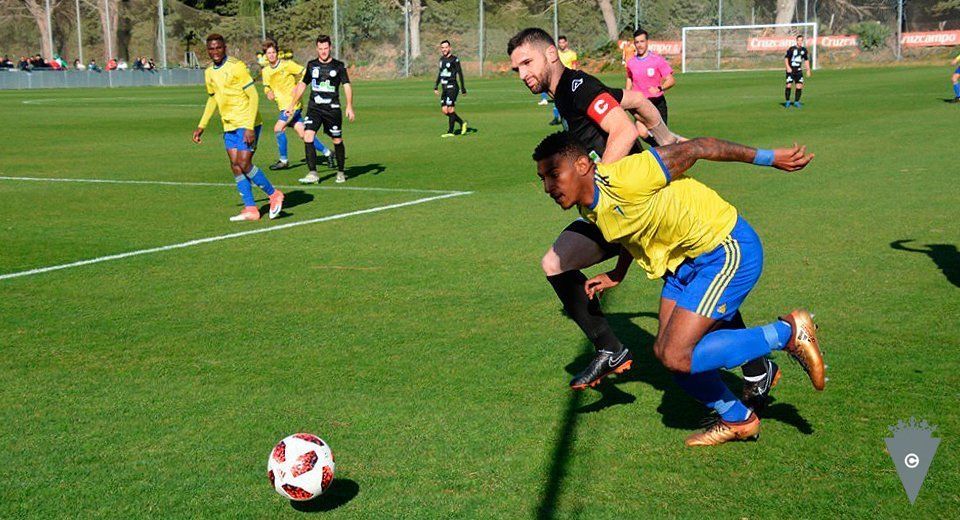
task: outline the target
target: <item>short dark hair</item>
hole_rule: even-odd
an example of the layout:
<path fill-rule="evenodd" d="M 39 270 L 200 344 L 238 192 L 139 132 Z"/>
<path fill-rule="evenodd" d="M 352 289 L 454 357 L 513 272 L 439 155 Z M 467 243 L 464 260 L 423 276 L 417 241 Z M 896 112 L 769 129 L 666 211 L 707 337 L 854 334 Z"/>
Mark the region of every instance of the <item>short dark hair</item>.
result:
<path fill-rule="evenodd" d="M 214 41 L 220 41 L 220 42 L 225 44 L 225 37 L 218 33 L 212 33 L 208 35 L 206 39 L 206 43 L 208 44 Z"/>
<path fill-rule="evenodd" d="M 560 40 L 567 40 L 567 37 L 564 35 L 559 35 L 557 38 L 558 42 Z"/>
<path fill-rule="evenodd" d="M 547 45 L 556 45 L 552 38 L 545 30 L 538 28 L 527 28 L 522 30 L 510 39 L 507 46 L 507 51 L 508 57 L 517 48 L 525 44 L 532 43 L 539 43 Z"/>
<path fill-rule="evenodd" d="M 316 40 L 316 44 L 324 43 L 331 44 L 332 44 L 332 42 L 330 36 L 325 34 L 322 34 L 318 36 Z"/>
<path fill-rule="evenodd" d="M 547 136 L 538 144 L 534 151 L 532 156 L 534 161 L 540 161 L 558 155 L 563 155 L 574 159 L 581 156 L 588 156 L 588 152 L 585 146 L 571 133 L 567 131 L 561 131 Z"/>
<path fill-rule="evenodd" d="M 451 45 L 451 42 L 449 40 L 445 39 L 441 41 L 440 44 L 441 45 L 445 43 L 449 45 Z"/>
<path fill-rule="evenodd" d="M 797 34 L 796 37 L 796 38 L 800 39 L 798 38 L 804 38 L 804 35 L 802 34 Z"/>
<path fill-rule="evenodd" d="M 271 48 L 278 52 L 279 52 L 278 44 L 275 40 L 267 38 L 262 44 L 262 48 L 264 52 Z"/>
<path fill-rule="evenodd" d="M 649 38 L 649 34 L 645 29 L 639 28 L 638 29 L 634 31 L 633 36 L 635 38 L 640 36 L 644 36 L 648 38 Z"/>

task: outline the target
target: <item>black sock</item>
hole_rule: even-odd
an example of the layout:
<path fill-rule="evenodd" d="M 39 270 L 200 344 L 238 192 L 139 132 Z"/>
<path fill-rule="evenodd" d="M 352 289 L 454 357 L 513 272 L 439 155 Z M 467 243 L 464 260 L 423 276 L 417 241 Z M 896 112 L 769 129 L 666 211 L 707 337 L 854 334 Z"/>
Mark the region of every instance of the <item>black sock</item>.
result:
<path fill-rule="evenodd" d="M 308 142 L 310 143 L 305 143 L 305 147 L 306 161 L 308 167 L 308 171 L 312 172 L 316 171 L 317 156 L 316 149 L 313 142 Z"/>
<path fill-rule="evenodd" d="M 454 112 L 450 115 L 454 118 L 454 121 L 462 126 L 463 122 L 463 120 L 458 116 L 456 112 Z"/>
<path fill-rule="evenodd" d="M 345 148 L 342 141 L 339 143 L 334 144 L 335 154 L 339 172 L 345 172 Z"/>
<path fill-rule="evenodd" d="M 788 102 L 790 101 L 790 97 L 791 89 L 790 87 L 786 87 L 785 90 L 785 101 Z"/>
<path fill-rule="evenodd" d="M 450 113 L 449 115 L 448 113 L 448 133 L 453 133 L 456 119 L 456 115 L 454 113 Z"/>
<path fill-rule="evenodd" d="M 799 102 L 801 97 L 802 91 L 802 89 L 798 88 L 795 91 L 795 96 L 794 100 L 797 102 Z"/>
<path fill-rule="evenodd" d="M 557 275 L 548 276 L 547 280 L 551 284 L 570 318 L 573 319 L 598 350 L 602 349 L 619 353 L 623 346 L 611 329 L 600 307 L 599 299 L 589 300 L 584 290 L 584 284 L 588 278 L 580 271 L 568 271 Z"/>

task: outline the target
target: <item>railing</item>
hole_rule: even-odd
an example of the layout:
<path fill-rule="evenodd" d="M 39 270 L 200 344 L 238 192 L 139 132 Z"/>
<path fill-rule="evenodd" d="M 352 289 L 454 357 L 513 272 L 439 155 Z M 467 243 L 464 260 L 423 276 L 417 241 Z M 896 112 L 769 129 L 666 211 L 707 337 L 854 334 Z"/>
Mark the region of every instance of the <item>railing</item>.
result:
<path fill-rule="evenodd" d="M 81 88 L 195 85 L 204 84 L 203 69 L 168 69 L 149 71 L 129 70 L 102 72 L 74 70 L 35 70 L 30 72 L 5 69 L 0 71 L 0 90 L 59 88 Z"/>

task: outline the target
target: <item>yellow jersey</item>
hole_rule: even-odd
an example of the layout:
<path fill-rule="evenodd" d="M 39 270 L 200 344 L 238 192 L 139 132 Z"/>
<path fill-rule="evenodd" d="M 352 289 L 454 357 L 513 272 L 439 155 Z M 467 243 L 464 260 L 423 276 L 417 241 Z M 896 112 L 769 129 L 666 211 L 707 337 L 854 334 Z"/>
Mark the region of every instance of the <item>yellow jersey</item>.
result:
<path fill-rule="evenodd" d="M 243 61 L 233 57 L 227 57 L 219 67 L 212 64 L 205 70 L 205 83 L 208 94 L 215 98 L 221 117 L 224 132 L 229 132 L 241 128 L 252 129 L 261 124 L 259 109 L 250 99 L 244 91 L 248 87 L 252 86 L 254 82 L 247 67 Z"/>
<path fill-rule="evenodd" d="M 280 110 L 284 110 L 288 108 L 291 101 L 294 90 L 303 76 L 304 67 L 291 60 L 279 60 L 275 67 L 270 65 L 269 63 L 262 68 L 261 73 L 265 93 L 272 91 L 274 94 L 274 98 Z M 301 108 L 301 101 L 297 100 L 294 110 Z"/>
<path fill-rule="evenodd" d="M 569 48 L 567 49 L 558 51 L 559 58 L 562 64 L 567 68 L 573 69 L 575 64 L 578 60 L 578 56 L 576 52 Z"/>
<path fill-rule="evenodd" d="M 651 279 L 660 278 L 668 271 L 674 272 L 685 259 L 694 258 L 715 248 L 732 232 L 737 220 L 737 210 L 714 191 L 695 179 L 683 176 L 673 179 L 654 150 L 648 150 L 639 154 L 631 155 L 613 163 L 596 165 L 594 203 L 592 207 L 580 207 L 581 215 L 598 226 L 607 241 L 618 243 L 627 249 Z"/>

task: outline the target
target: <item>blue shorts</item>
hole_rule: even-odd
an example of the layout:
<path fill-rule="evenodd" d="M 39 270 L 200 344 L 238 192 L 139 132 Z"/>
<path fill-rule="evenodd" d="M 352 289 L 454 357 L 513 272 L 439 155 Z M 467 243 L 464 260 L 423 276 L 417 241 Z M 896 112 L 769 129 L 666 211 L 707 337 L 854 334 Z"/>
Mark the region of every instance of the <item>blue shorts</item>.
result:
<path fill-rule="evenodd" d="M 226 150 L 235 149 L 241 151 L 255 151 L 256 146 L 261 132 L 262 126 L 258 124 L 254 129 L 255 135 L 255 139 L 252 146 L 248 146 L 244 141 L 243 137 L 246 129 L 245 128 L 241 128 L 228 132 L 224 132 L 224 142 Z"/>
<path fill-rule="evenodd" d="M 738 217 L 735 227 L 720 245 L 711 251 L 686 260 L 672 273 L 668 272 L 664 277 L 664 284 L 661 297 L 675 301 L 679 307 L 716 320 L 731 320 L 760 277 L 763 263 L 763 251 L 761 242 L 757 234 L 745 219 Z"/>
<path fill-rule="evenodd" d="M 289 122 L 285 111 L 280 111 L 278 119 L 278 121 L 288 122 L 287 127 L 295 124 L 301 120 L 301 109 L 297 109 L 294 113 L 289 119 Z"/>
<path fill-rule="evenodd" d="M 959 66 L 956 70 L 955 68 L 954 74 L 960 74 L 960 68 Z"/>

